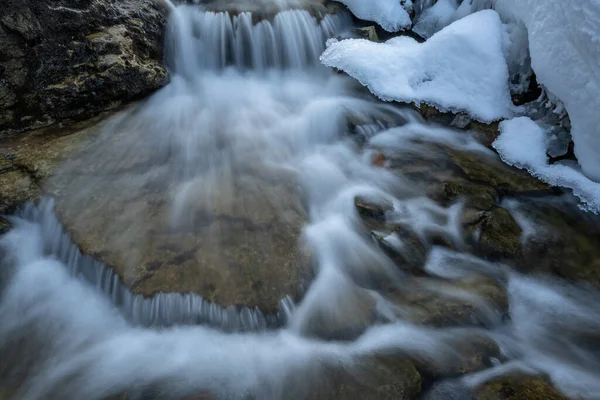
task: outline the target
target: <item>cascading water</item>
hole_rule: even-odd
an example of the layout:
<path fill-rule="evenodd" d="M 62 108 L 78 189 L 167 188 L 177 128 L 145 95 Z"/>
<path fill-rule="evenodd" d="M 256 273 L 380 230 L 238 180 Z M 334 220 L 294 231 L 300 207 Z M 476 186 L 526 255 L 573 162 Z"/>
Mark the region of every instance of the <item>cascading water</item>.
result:
<path fill-rule="evenodd" d="M 319 21 L 304 10 L 286 10 L 258 23 L 249 12 L 232 16 L 182 4 L 172 10 L 167 49 L 173 82 L 144 103 L 107 124 L 103 132 L 53 177 L 47 190 L 55 195 L 57 213 L 73 231 L 73 239 L 92 253 L 126 267 L 117 274 L 111 268 L 79 252 L 54 216 L 52 201 L 28 206 L 12 219 L 15 228 L 0 239 L 4 251 L 0 281 L 0 381 L 23 399 L 100 399 L 125 393 L 132 399 L 241 398 L 274 399 L 345 398 L 403 398 L 409 389 L 384 394 L 374 390 L 378 358 L 389 355 L 443 371 L 467 358 L 459 351 L 483 339 L 501 347 L 498 359 L 486 359 L 487 370 L 432 386 L 431 399 L 468 398 L 470 390 L 481 382 L 506 371 L 545 374 L 566 394 L 592 399 L 600 390 L 596 375 L 600 365 L 600 356 L 577 338 L 599 329 L 600 297 L 595 292 L 556 281 L 524 277 L 507 267 L 460 253 L 466 245 L 460 217 L 461 203 L 443 207 L 427 198 L 427 183 L 377 166 L 373 161 L 380 152 L 405 163 L 434 156 L 436 145 L 494 157 L 491 151 L 465 134 L 426 124 L 414 111 L 375 102 L 348 79 L 319 66 L 318 58 L 328 37 L 342 35 L 351 22 L 344 15 L 327 15 Z M 399 269 L 385 253 L 386 246 L 411 258 L 413 245 L 393 232 L 368 230 L 355 209 L 358 197 L 383 206 L 385 222 L 412 230 L 428 247 L 428 258 L 418 277 Z M 410 304 L 394 301 L 392 294 L 408 297 L 416 292 L 448 301 L 469 300 L 473 317 L 464 327 L 427 327 L 419 324 L 420 314 Z M 232 306 L 257 274 L 282 279 L 291 275 L 302 289 L 295 306 L 287 296 L 293 285 L 284 285 L 274 292 L 284 298 L 278 315 L 260 311 L 259 307 Z M 511 320 L 504 320 L 504 307 L 463 289 L 461 284 L 474 274 L 507 290 Z M 190 294 L 160 293 L 147 297 L 132 292 L 153 279 L 161 268 Z M 201 284 L 222 272 L 222 287 L 186 286 L 190 278 L 181 270 L 198 265 Z M 187 250 L 183 262 L 170 253 L 180 241 Z M 358 381 L 366 391 L 342 392 L 344 385 Z M 124 284 L 140 267 L 145 275 L 133 285 Z M 213 291 L 215 303 L 191 292 Z M 154 267 L 147 257 L 174 259 Z M 253 284 L 257 294 L 271 293 Z M 302 281 L 310 268 L 311 283 Z M 454 250 L 434 246 L 441 241 Z M 243 246 L 241 256 L 232 250 Z"/>

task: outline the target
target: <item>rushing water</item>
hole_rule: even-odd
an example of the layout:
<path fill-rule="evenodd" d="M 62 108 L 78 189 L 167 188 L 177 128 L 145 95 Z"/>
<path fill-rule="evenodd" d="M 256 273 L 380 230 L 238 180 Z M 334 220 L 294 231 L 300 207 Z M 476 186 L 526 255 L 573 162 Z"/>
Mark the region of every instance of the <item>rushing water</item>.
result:
<path fill-rule="evenodd" d="M 111 198 L 157 186 L 169 191 L 168 218 L 173 228 L 195 224 L 191 210 L 200 205 L 210 210 L 236 210 L 239 198 L 246 216 L 272 209 L 277 223 L 300 219 L 306 222 L 301 237 L 314 263 L 314 278 L 298 304 L 284 297 L 278 313 L 264 313 L 253 307 L 221 307 L 194 294 L 161 293 L 149 298 L 133 294 L 111 268 L 79 252 L 54 216 L 52 200 L 28 206 L 12 219 L 14 228 L 0 239 L 3 250 L 0 307 L 0 378 L 23 399 L 100 399 L 126 392 L 133 398 L 162 398 L 285 399 L 332 398 L 332 371 L 342 371 L 369 385 L 369 362 L 374 355 L 390 354 L 443 370 L 464 360 L 460 351 L 483 339 L 498 344 L 502 352 L 486 360 L 489 369 L 434 385 L 429 395 L 433 399 L 468 398 L 469 390 L 489 378 L 509 371 L 547 375 L 556 386 L 571 396 L 593 399 L 600 395 L 600 358 L 594 333 L 600 329 L 600 298 L 597 293 L 556 280 L 523 276 L 502 265 L 488 262 L 459 252 L 465 245 L 460 219 L 461 203 L 444 208 L 426 197 L 426 185 L 372 164 L 374 154 L 383 148 L 405 158 L 431 156 L 431 142 L 492 158 L 492 152 L 466 135 L 425 124 L 415 112 L 375 102 L 346 78 L 321 67 L 318 60 L 328 36 L 344 35 L 351 22 L 343 15 L 327 15 L 319 21 L 305 10 L 283 10 L 268 20 L 254 21 L 252 14 L 209 13 L 195 6 L 178 6 L 172 9 L 167 46 L 167 59 L 173 82 L 131 113 L 111 124 L 83 158 L 93 172 L 77 180 L 73 174 L 82 164 L 66 165 L 62 178 L 77 189 L 66 202 L 67 208 L 92 210 L 78 215 L 85 225 L 106 192 Z M 389 205 L 385 220 L 409 228 L 430 245 L 442 237 L 454 250 L 432 246 L 420 279 L 398 269 L 366 232 L 354 205 L 356 196 Z M 411 308 L 392 302 L 380 284 L 406 294 L 415 286 L 442 299 L 466 299 L 473 305 L 473 322 L 464 327 L 435 328 L 417 325 Z M 151 224 L 123 203 L 122 219 L 112 221 L 107 233 L 110 245 L 135 255 L 137 243 L 146 243 Z M 473 275 L 484 276 L 507 291 L 511 319 L 506 320 L 502 306 L 451 285 Z M 260 201 L 251 201 L 242 178 L 257 172 L 280 175 L 294 182 L 292 189 L 281 192 L 251 179 L 252 193 L 258 192 Z M 410 243 L 388 232 L 377 232 L 391 248 L 410 253 Z M 346 341 L 322 340 L 340 330 L 346 332 Z M 375 315 L 362 320 L 359 314 L 366 306 Z M 223 251 L 216 247 L 214 260 L 220 260 Z M 229 234 L 219 230 L 210 232 L 211 237 Z M 115 134 L 117 128 L 133 134 Z"/>

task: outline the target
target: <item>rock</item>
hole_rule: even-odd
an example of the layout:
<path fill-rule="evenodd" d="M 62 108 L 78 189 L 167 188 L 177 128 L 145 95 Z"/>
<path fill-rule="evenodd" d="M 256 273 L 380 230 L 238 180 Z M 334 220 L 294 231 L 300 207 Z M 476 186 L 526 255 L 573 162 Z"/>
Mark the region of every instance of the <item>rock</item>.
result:
<path fill-rule="evenodd" d="M 310 395 L 310 399 L 324 399 L 389 400 L 407 400 L 417 398 L 421 391 L 421 377 L 414 365 L 403 356 L 385 355 L 362 357 L 360 370 L 355 373 L 340 369 L 334 370 L 327 380 L 331 379 L 332 391 Z"/>
<path fill-rule="evenodd" d="M 12 228 L 9 222 L 5 219 L 1 217 L 0 218 L 0 235 L 4 234 L 5 233 Z"/>
<path fill-rule="evenodd" d="M 450 200 L 463 199 L 465 200 L 465 206 L 481 210 L 490 210 L 494 205 L 496 201 L 496 190 L 492 187 L 478 184 L 467 181 L 454 180 L 445 182 L 443 188 L 446 199 Z"/>
<path fill-rule="evenodd" d="M 524 271 L 537 271 L 556 274 L 571 281 L 583 281 L 600 288 L 600 249 L 596 243 L 600 243 L 600 226 L 598 218 L 593 218 L 578 210 L 568 211 L 536 205 L 533 200 L 529 203 L 525 203 L 523 213 L 535 223 L 539 230 L 539 234 L 530 238 L 522 248 L 522 257 L 517 260 L 517 265 Z"/>
<path fill-rule="evenodd" d="M 488 124 L 483 123 L 476 121 L 472 121 L 470 125 L 467 126 L 467 128 L 481 143 L 490 148 L 492 148 L 492 143 L 495 141 L 499 134 L 499 122 L 495 122 Z"/>
<path fill-rule="evenodd" d="M 450 125 L 459 129 L 464 129 L 468 127 L 472 122 L 472 120 L 468 115 L 464 114 L 457 114 L 454 118 L 450 124 Z"/>
<path fill-rule="evenodd" d="M 368 199 L 358 196 L 354 200 L 355 206 L 360 216 L 365 219 L 369 220 L 384 221 L 385 219 L 385 214 L 393 209 L 393 204 L 389 201 L 381 199 Z"/>
<path fill-rule="evenodd" d="M 542 192 L 551 190 L 549 186 L 543 182 L 531 176 L 525 171 L 512 168 L 498 160 L 488 157 L 482 157 L 473 152 L 460 151 L 449 149 L 447 150 L 456 166 L 471 180 L 480 183 L 484 183 L 495 188 L 502 193 Z"/>
<path fill-rule="evenodd" d="M 128 0 L 117 2 L 91 0 L 67 1 L 5 0 L 0 5 L 0 116 L 0 132 L 7 130 L 21 130 L 58 121 L 84 119 L 108 109 L 113 109 L 123 102 L 143 97 L 166 83 L 166 72 L 162 64 L 163 33 L 166 22 L 166 10 L 153 0 Z"/>
<path fill-rule="evenodd" d="M 376 28 L 373 26 L 368 26 L 366 27 L 361 27 L 356 29 L 359 35 L 368 40 L 374 42 L 380 42 L 379 37 L 378 37 Z"/>
<path fill-rule="evenodd" d="M 454 282 L 449 282 L 431 278 L 424 280 L 414 280 L 410 286 L 403 290 L 391 289 L 386 292 L 384 297 L 399 307 L 399 317 L 408 319 L 417 324 L 438 327 L 463 326 L 480 326 L 499 321 L 508 311 L 508 298 L 506 292 L 502 286 L 488 278 L 473 276 Z M 491 316 L 492 320 L 487 319 Z"/>
<path fill-rule="evenodd" d="M 263 166 L 259 161 L 249 160 L 228 179 L 211 180 L 202 175 L 192 181 L 180 176 L 178 159 L 165 160 L 162 149 L 144 140 L 145 130 L 132 128 L 136 122 L 135 117 L 129 121 L 130 114 L 120 115 L 109 126 L 109 134 L 96 135 L 56 170 L 44 186 L 45 192 L 55 197 L 57 215 L 82 251 L 113 267 L 125 284 L 138 294 L 149 296 L 159 292 L 188 292 L 200 294 L 207 300 L 223 306 L 237 305 L 258 306 L 266 315 L 278 310 L 280 300 L 288 295 L 297 300 L 303 293 L 301 286 L 310 274 L 311 266 L 306 253 L 300 243 L 301 229 L 307 217 L 300 198 L 298 185 L 293 174 Z"/>
<path fill-rule="evenodd" d="M 300 330 L 303 336 L 314 337 L 327 340 L 354 340 L 364 332 L 367 328 L 375 323 L 377 317 L 376 302 L 374 298 L 365 290 L 356 286 L 347 290 L 344 294 L 344 298 L 337 304 L 320 304 L 310 310 L 310 314 L 302 318 Z"/>
<path fill-rule="evenodd" d="M 473 396 L 473 400 L 568 400 L 568 398 L 556 390 L 551 384 L 541 377 L 521 376 L 510 376 L 493 380 L 484 384 L 475 390 Z"/>
<path fill-rule="evenodd" d="M 0 214 L 11 210 L 26 201 L 34 200 L 42 194 L 42 187 L 45 181 L 59 164 L 81 145 L 86 137 L 96 131 L 95 124 L 106 117 L 106 112 L 97 117 L 86 121 L 72 124 L 69 129 L 58 127 L 51 127 L 39 129 L 14 137 L 3 139 L 0 143 Z"/>
<path fill-rule="evenodd" d="M 385 235 L 374 233 L 372 235 L 385 254 L 402 270 L 416 274 L 422 274 L 423 266 L 427 258 L 427 254 L 429 246 L 421 240 L 422 239 L 411 230 L 401 226 L 394 229 L 392 233 Z"/>
<path fill-rule="evenodd" d="M 503 208 L 497 207 L 488 213 L 481 226 L 481 232 L 479 240 L 481 255 L 488 258 L 514 258 L 520 254 L 521 249 L 520 240 L 522 229 L 508 211 Z"/>

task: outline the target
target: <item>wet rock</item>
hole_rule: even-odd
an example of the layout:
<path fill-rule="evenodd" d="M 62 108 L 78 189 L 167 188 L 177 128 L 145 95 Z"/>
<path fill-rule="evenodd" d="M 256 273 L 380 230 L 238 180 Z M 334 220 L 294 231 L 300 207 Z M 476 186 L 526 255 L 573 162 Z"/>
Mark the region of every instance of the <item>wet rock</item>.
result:
<path fill-rule="evenodd" d="M 515 193 L 532 192 L 549 191 L 549 186 L 543 182 L 533 177 L 524 171 L 512 168 L 498 160 L 488 157 L 482 157 L 473 152 L 469 152 L 452 150 L 448 150 L 453 162 L 467 177 L 473 181 L 486 184 L 495 188 L 502 193 Z"/>
<path fill-rule="evenodd" d="M 556 274 L 571 281 L 583 281 L 594 285 L 600 289 L 600 247 L 596 244 L 600 243 L 600 230 L 597 218 L 586 215 L 578 210 L 561 210 L 556 208 L 540 207 L 533 208 L 533 202 L 526 205 L 524 211 L 528 217 L 536 224 L 539 231 L 522 246 L 522 256 L 517 263 L 520 268 L 525 271 L 537 271 Z"/>
<path fill-rule="evenodd" d="M 515 258 L 521 252 L 520 238 L 522 233 L 522 229 L 508 211 L 503 208 L 497 207 L 488 213 L 481 225 L 481 233 L 479 239 L 479 245 L 482 256 L 489 258 Z"/>
<path fill-rule="evenodd" d="M 162 65 L 163 30 L 166 22 L 165 9 L 153 0 L 127 0 L 120 3 L 94 0 L 66 1 L 5 0 L 0 5 L 0 124 L 0 130 L 21 130 L 62 120 L 83 119 L 113 108 L 122 102 L 142 97 L 162 86 L 166 81 L 166 72 Z"/>
<path fill-rule="evenodd" d="M 494 122 L 489 124 L 485 124 L 477 121 L 472 121 L 471 124 L 466 127 L 481 143 L 490 148 L 492 147 L 492 143 L 495 141 L 499 134 L 499 122 Z"/>
<path fill-rule="evenodd" d="M 451 181 L 445 182 L 443 188 L 446 199 L 451 200 L 464 199 L 466 207 L 470 207 L 479 210 L 490 210 L 494 205 L 496 201 L 496 190 L 492 187 L 484 185 L 481 185 L 466 181 L 453 180 L 455 181 Z"/>
<path fill-rule="evenodd" d="M 458 377 L 487 369 L 493 366 L 493 360 L 500 358 L 500 348 L 494 341 L 486 337 L 473 334 L 465 334 L 465 336 L 449 341 L 454 351 L 444 362 L 435 362 L 424 359 L 414 361 L 416 367 L 423 376 L 435 380 L 443 378 L 449 378 Z"/>
<path fill-rule="evenodd" d="M 107 132 L 93 137 L 56 170 L 44 186 L 44 190 L 55 197 L 57 214 L 74 241 L 83 252 L 112 267 L 133 292 L 147 296 L 160 292 L 196 293 L 221 306 L 242 305 L 257 307 L 266 315 L 278 310 L 280 300 L 289 294 L 296 300 L 303 294 L 300 287 L 310 274 L 311 268 L 307 255 L 300 243 L 301 229 L 307 218 L 300 197 L 298 184 L 291 173 L 248 163 L 228 180 L 177 180 L 179 163 L 165 161 L 161 150 L 150 144 L 144 146 L 143 130 L 129 129 L 127 123 L 111 126 Z M 174 208 L 174 200 L 179 193 L 179 206 Z M 136 152 L 129 151 L 132 145 L 136 146 Z M 115 121 L 123 121 L 119 115 Z"/>
<path fill-rule="evenodd" d="M 0 218 L 0 235 L 4 234 L 5 233 L 12 228 L 9 222 L 5 219 L 1 217 Z"/>
<path fill-rule="evenodd" d="M 427 254 L 429 246 L 415 233 L 411 230 L 400 226 L 395 229 L 389 234 L 381 234 L 374 231 L 373 236 L 376 241 L 385 254 L 402 270 L 416 274 L 422 274 L 422 268 L 427 258 Z"/>
<path fill-rule="evenodd" d="M 330 340 L 351 340 L 355 339 L 359 336 L 370 326 L 374 324 L 377 318 L 376 303 L 374 298 L 368 294 L 366 290 L 357 287 L 353 289 L 349 288 L 344 294 L 344 298 L 337 304 L 319 304 L 307 315 L 302 319 L 300 330 L 304 336 L 316 337 L 321 339 Z"/>
<path fill-rule="evenodd" d="M 382 199 L 369 199 L 358 196 L 354 200 L 355 206 L 360 216 L 365 219 L 369 220 L 384 221 L 385 219 L 385 214 L 393 209 L 393 204 L 389 201 Z"/>
<path fill-rule="evenodd" d="M 35 198 L 39 192 L 39 188 L 28 172 L 15 169 L 4 173 L 0 173 L 0 208 L 9 209 L 23 201 L 29 200 Z"/>
<path fill-rule="evenodd" d="M 102 120 L 107 113 L 86 121 L 72 124 L 68 130 L 58 126 L 39 129 L 14 137 L 3 139 L 0 143 L 0 214 L 11 210 L 26 201 L 34 200 L 42 194 L 44 182 L 52 173 L 56 167 L 84 142 L 84 139 L 96 131 L 95 124 Z"/>
<path fill-rule="evenodd" d="M 370 41 L 375 42 L 380 42 L 377 32 L 376 28 L 373 26 L 369 26 L 367 27 L 363 27 L 357 28 L 357 31 L 360 36 Z"/>
<path fill-rule="evenodd" d="M 437 327 L 464 326 L 484 326 L 496 324 L 508 311 L 508 297 L 503 287 L 491 279 L 475 276 L 452 282 L 434 279 L 416 280 L 406 289 L 400 290 L 394 289 L 386 293 L 386 298 L 398 307 L 398 316 L 422 325 Z"/>
<path fill-rule="evenodd" d="M 473 397 L 474 400 L 568 400 L 568 398 L 556 390 L 551 384 L 541 377 L 515 376 L 511 376 L 493 380 L 484 384 L 475 390 Z"/>
<path fill-rule="evenodd" d="M 374 400 L 405 400 L 417 398 L 421 391 L 421 377 L 414 365 L 403 356 L 383 355 L 363 357 L 360 369 L 354 373 L 346 370 L 334 371 L 330 378 L 334 389 L 329 392 L 309 397 L 313 399 L 330 399 L 335 398 L 339 399 Z"/>

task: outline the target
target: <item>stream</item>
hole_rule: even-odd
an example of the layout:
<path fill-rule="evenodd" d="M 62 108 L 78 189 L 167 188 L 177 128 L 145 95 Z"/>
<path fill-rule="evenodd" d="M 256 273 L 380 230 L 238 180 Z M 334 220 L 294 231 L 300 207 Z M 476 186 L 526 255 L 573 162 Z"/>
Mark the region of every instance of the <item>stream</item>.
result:
<path fill-rule="evenodd" d="M 197 4 L 172 5 L 166 44 L 166 59 L 172 82 L 149 98 L 109 119 L 94 138 L 60 167 L 47 184 L 48 198 L 24 206 L 9 218 L 14 228 L 1 237 L 0 284 L 0 381 L 23 399 L 107 399 L 126 394 L 128 399 L 469 399 L 483 382 L 509 374 L 544 377 L 570 398 L 594 399 L 600 394 L 600 295 L 595 289 L 546 274 L 525 274 L 510 265 L 469 251 L 474 233 L 465 228 L 465 202 L 441 203 L 431 193 L 432 181 L 422 173 L 431 169 L 439 180 L 454 174 L 443 149 L 470 154 L 496 164 L 498 156 L 469 133 L 430 123 L 411 107 L 378 101 L 351 78 L 320 65 L 319 59 L 328 38 L 354 36 L 352 17 L 342 12 L 322 14 L 311 1 L 282 2 L 265 18 L 261 12 L 215 12 Z M 522 227 L 522 239 L 541 234 L 528 214 L 529 201 L 500 199 Z M 571 207 L 569 198 L 540 199 L 539 204 L 561 209 Z M 402 269 L 392 254 L 397 254 L 408 267 Z"/>

